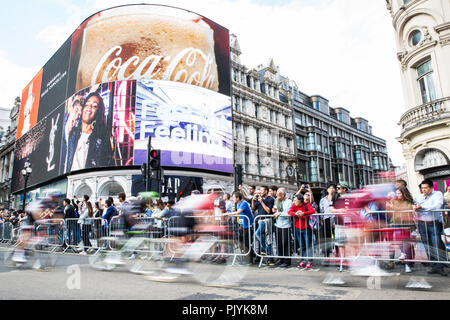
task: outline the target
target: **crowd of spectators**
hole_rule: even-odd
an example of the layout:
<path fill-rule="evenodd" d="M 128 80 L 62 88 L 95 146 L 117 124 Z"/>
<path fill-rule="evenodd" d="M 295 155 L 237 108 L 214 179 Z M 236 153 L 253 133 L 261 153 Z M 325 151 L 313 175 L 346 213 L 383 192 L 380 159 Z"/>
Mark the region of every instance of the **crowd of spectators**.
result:
<path fill-rule="evenodd" d="M 239 186 L 239 191 L 230 194 L 220 190 L 208 190 L 215 195 L 213 215 L 218 224 L 224 221 L 231 222 L 240 242 L 240 252 L 248 252 L 248 264 L 265 264 L 286 269 L 292 265 L 292 256 L 297 255 L 301 257 L 297 268 L 313 269 L 314 256 L 342 258 L 346 257 L 346 244 L 348 240 L 348 216 L 340 214 L 348 211 L 350 205 L 346 202 L 338 208 L 334 206 L 338 199 L 351 192 L 345 182 L 337 185 L 330 184 L 317 201 L 309 184 L 304 185 L 294 194 L 289 194 L 286 189 L 275 186 L 247 187 Z M 131 197 L 127 199 L 126 193 L 118 193 L 119 202 L 115 203 L 112 197 L 92 203 L 87 195 L 81 198 L 64 199 L 61 206 L 56 202 L 42 213 L 41 219 L 65 219 L 67 227 L 67 239 L 61 246 L 77 247 L 79 254 L 88 254 L 93 246 L 92 241 L 97 241 L 114 219 L 131 215 L 141 218 L 149 218 L 159 237 L 163 236 L 170 218 L 179 214 L 173 201 L 143 201 L 139 198 Z M 434 261 L 448 261 L 448 257 L 444 256 L 445 248 L 440 236 L 444 229 L 449 227 L 448 211 L 430 212 L 450 207 L 450 186 L 445 194 L 434 190 L 433 181 L 425 180 L 419 185 L 421 194 L 413 199 L 405 181 L 399 179 L 395 184 L 395 193 L 389 195 L 388 200 L 370 202 L 358 213 L 365 222 L 376 224 L 382 222 L 390 226 L 399 226 L 418 236 L 425 247 L 438 250 L 427 250 L 428 258 Z M 414 238 L 404 240 L 401 246 L 399 260 L 405 260 L 405 273 L 412 272 L 414 255 Z M 16 228 L 26 217 L 26 213 L 13 210 L 1 210 L 0 215 L 0 225 L 9 222 Z M 443 263 L 433 263 L 429 272 L 446 275 Z M 225 263 L 224 247 L 219 247 L 212 262 Z M 135 210 L 135 201 L 139 201 L 139 208 Z M 192 193 L 199 194 L 200 190 Z M 324 264 L 329 262 L 325 259 Z"/>

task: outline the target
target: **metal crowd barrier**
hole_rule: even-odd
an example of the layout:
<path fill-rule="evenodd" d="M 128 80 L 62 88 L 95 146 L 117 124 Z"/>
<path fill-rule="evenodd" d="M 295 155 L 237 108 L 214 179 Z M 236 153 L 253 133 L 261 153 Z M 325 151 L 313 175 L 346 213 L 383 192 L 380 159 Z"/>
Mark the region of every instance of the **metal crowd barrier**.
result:
<path fill-rule="evenodd" d="M 5 242 L 7 243 L 12 241 L 13 239 L 13 224 L 9 222 L 7 222 L 0 225 L 0 242 Z"/>
<path fill-rule="evenodd" d="M 431 210 L 434 220 L 426 223 L 422 221 L 424 212 L 410 210 L 400 211 L 378 211 L 338 213 L 316 214 L 310 215 L 308 219 L 309 228 L 300 235 L 295 226 L 295 216 L 280 216 L 289 220 L 289 228 L 278 228 L 275 219 L 270 215 L 256 217 L 254 222 L 253 247 L 256 256 L 260 258 L 285 259 L 299 259 L 306 262 L 312 262 L 316 260 L 337 262 L 342 266 L 343 261 L 364 257 L 369 257 L 377 261 L 439 263 L 450 264 L 450 228 L 445 229 L 442 213 L 449 210 Z"/>
<path fill-rule="evenodd" d="M 159 228 L 157 225 L 157 218 L 141 217 L 132 217 L 132 226 L 128 228 L 124 225 L 123 217 L 119 216 L 116 216 L 111 219 L 109 226 L 109 233 L 110 239 L 107 247 L 111 250 L 116 249 L 117 243 L 118 242 L 113 240 L 125 240 L 131 237 L 136 236 L 145 239 L 154 239 L 167 237 L 167 227 Z M 151 245 L 147 246 L 144 245 L 141 249 L 137 249 L 134 251 L 144 251 L 148 253 L 154 253 L 161 252 L 162 249 Z"/>
<path fill-rule="evenodd" d="M 106 219 L 96 218 L 76 219 L 65 219 L 66 232 L 65 235 L 65 244 L 66 246 L 65 251 L 70 248 L 74 249 L 77 248 L 81 250 L 96 249 L 107 248 L 109 244 L 107 241 L 103 241 L 102 238 L 109 236 L 109 229 Z"/>
<path fill-rule="evenodd" d="M 183 217 L 175 216 L 169 218 L 167 225 L 167 238 L 184 236 L 186 235 L 194 238 L 203 235 L 211 235 L 216 236 L 218 240 L 211 250 L 204 254 L 210 258 L 221 257 L 233 257 L 232 265 L 234 265 L 238 257 L 245 257 L 250 255 L 251 251 L 251 228 L 242 228 L 237 216 L 222 216 L 219 220 L 213 215 L 195 215 Z M 186 227 L 193 224 L 191 219 L 195 220 L 195 228 L 192 230 Z M 249 218 L 245 216 L 238 217 L 246 220 L 248 226 L 250 226 Z M 177 253 L 169 248 L 174 256 Z"/>
<path fill-rule="evenodd" d="M 65 222 L 64 219 L 49 219 L 45 220 L 40 220 L 35 222 L 33 230 L 33 236 L 42 237 L 46 238 L 45 246 L 53 251 L 57 248 L 63 246 L 64 242 Z"/>

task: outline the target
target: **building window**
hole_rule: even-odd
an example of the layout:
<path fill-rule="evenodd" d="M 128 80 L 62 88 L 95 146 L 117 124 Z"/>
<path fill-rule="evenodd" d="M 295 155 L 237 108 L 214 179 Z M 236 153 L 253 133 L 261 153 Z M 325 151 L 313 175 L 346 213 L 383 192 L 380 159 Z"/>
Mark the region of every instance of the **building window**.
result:
<path fill-rule="evenodd" d="M 320 101 L 314 101 L 313 104 L 313 108 L 320 111 Z"/>
<path fill-rule="evenodd" d="M 414 30 L 411 34 L 409 40 L 410 38 L 410 44 L 413 46 L 415 46 L 419 44 L 422 38 L 422 34 L 421 31 L 417 30 Z"/>
<path fill-rule="evenodd" d="M 372 159 L 373 165 L 373 169 L 376 170 L 381 170 L 380 161 L 379 163 L 379 158 L 377 157 L 373 157 Z"/>
<path fill-rule="evenodd" d="M 315 134 L 313 133 L 308 133 L 307 140 L 307 151 L 316 151 L 315 142 Z"/>
<path fill-rule="evenodd" d="M 258 118 L 259 109 L 259 105 L 255 105 L 255 117 Z"/>
<path fill-rule="evenodd" d="M 295 123 L 299 125 L 302 125 L 302 122 L 301 117 L 296 115 L 294 118 L 295 119 Z"/>
<path fill-rule="evenodd" d="M 337 113 L 337 118 L 338 120 L 343 122 L 344 121 L 343 116 L 343 114 L 341 113 Z"/>
<path fill-rule="evenodd" d="M 355 163 L 358 165 L 362 165 L 362 163 L 361 150 L 356 150 L 354 155 L 355 157 Z"/>
<path fill-rule="evenodd" d="M 313 159 L 311 159 L 309 163 L 309 170 L 310 180 L 313 181 L 318 181 L 318 173 L 317 164 L 317 160 Z"/>
<path fill-rule="evenodd" d="M 417 67 L 418 78 L 417 81 L 418 81 L 422 98 L 423 104 L 436 100 L 436 94 L 433 77 L 433 71 L 431 67 L 431 60 L 428 60 Z"/>
<path fill-rule="evenodd" d="M 342 158 L 341 143 L 335 143 L 334 147 L 335 151 L 335 158 L 339 159 L 343 159 Z"/>
<path fill-rule="evenodd" d="M 238 112 L 240 111 L 240 98 L 236 96 L 234 96 L 234 103 L 235 111 Z"/>
<path fill-rule="evenodd" d="M 304 138 L 299 136 L 296 137 L 297 141 L 297 148 L 302 150 L 306 149 L 304 147 Z"/>

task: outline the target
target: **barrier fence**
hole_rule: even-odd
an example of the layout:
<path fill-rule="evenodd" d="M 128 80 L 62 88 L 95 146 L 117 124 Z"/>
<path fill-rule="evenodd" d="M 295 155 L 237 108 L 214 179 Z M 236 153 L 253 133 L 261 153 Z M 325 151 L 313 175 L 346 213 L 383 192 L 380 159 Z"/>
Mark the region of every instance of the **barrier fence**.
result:
<path fill-rule="evenodd" d="M 281 259 L 286 262 L 296 259 L 308 262 L 319 261 L 338 262 L 342 266 L 344 261 L 365 257 L 384 262 L 421 262 L 450 264 L 450 228 L 445 229 L 444 214 L 450 210 L 435 210 L 424 212 L 406 211 L 359 211 L 331 214 L 314 214 L 305 219 L 302 229 L 296 228 L 296 222 L 299 218 L 281 214 L 277 219 L 270 215 L 256 217 L 253 226 L 242 229 L 242 219 L 246 220 L 245 225 L 250 225 L 248 217 L 240 216 L 241 222 L 234 216 L 224 216 L 219 219 L 213 216 L 172 217 L 162 224 L 155 218 L 135 218 L 130 228 L 126 228 L 123 218 L 117 215 L 109 222 L 100 218 L 78 219 L 56 219 L 40 221 L 35 224 L 34 232 L 47 234 L 51 238 L 47 243 L 54 248 L 64 246 L 65 250 L 81 246 L 85 249 L 97 249 L 112 250 L 116 248 L 113 239 L 122 236 L 125 229 L 130 234 L 136 233 L 140 237 L 148 239 L 167 238 L 183 235 L 189 225 L 189 219 L 195 219 L 198 234 L 212 234 L 220 240 L 213 249 L 205 254 L 210 256 L 233 257 L 233 265 L 238 257 L 248 257 L 250 262 L 253 255 L 266 259 Z M 20 228 L 14 228 L 11 223 L 2 223 L 0 227 L 0 242 L 14 243 L 20 236 Z M 147 247 L 148 252 L 162 248 Z"/>
<path fill-rule="evenodd" d="M 65 251 L 70 248 L 74 249 L 78 248 L 82 250 L 106 248 L 109 246 L 108 242 L 101 239 L 109 236 L 109 230 L 107 221 L 100 218 L 87 218 L 83 219 L 65 219 L 65 240 L 64 242 L 66 247 Z"/>
<path fill-rule="evenodd" d="M 281 216 L 275 219 L 270 215 L 256 217 L 254 222 L 253 249 L 257 257 L 289 260 L 298 259 L 307 263 L 315 260 L 339 262 L 341 266 L 344 261 L 366 257 L 377 261 L 392 262 L 398 261 L 409 262 L 428 262 L 450 264 L 450 228 L 445 229 L 443 217 L 444 210 L 435 210 L 424 212 L 416 212 L 412 210 L 398 211 L 358 211 L 353 212 L 330 214 L 314 214 L 307 217 L 299 218 L 287 215 Z M 296 220 L 303 219 L 303 224 L 296 224 Z"/>
<path fill-rule="evenodd" d="M 174 216 L 169 219 L 167 225 L 167 238 L 178 237 L 186 235 L 191 235 L 195 237 L 203 235 L 211 235 L 217 238 L 216 244 L 211 249 L 204 253 L 205 256 L 209 256 L 213 259 L 220 259 L 225 260 L 230 257 L 234 258 L 231 264 L 235 265 L 237 257 L 248 257 L 251 253 L 251 228 L 242 228 L 243 225 L 249 226 L 250 222 L 249 218 L 245 216 L 227 216 L 217 217 L 213 215 L 194 215 L 192 216 Z M 177 252 L 176 248 L 170 247 L 168 248 L 174 256 Z M 195 224 L 195 231 L 190 230 Z"/>
<path fill-rule="evenodd" d="M 9 222 L 4 223 L 0 224 L 0 242 L 9 242 L 13 240 L 13 224 Z"/>

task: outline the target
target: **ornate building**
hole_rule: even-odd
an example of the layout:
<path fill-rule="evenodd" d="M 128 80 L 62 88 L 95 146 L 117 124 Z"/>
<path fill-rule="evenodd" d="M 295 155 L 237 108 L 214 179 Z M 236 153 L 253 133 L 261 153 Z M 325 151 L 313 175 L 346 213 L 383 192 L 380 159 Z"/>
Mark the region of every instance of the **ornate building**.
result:
<path fill-rule="evenodd" d="M 333 108 L 329 106 L 328 100 L 320 96 L 308 96 L 299 90 L 295 82 L 281 74 L 271 58 L 268 65 L 249 70 L 240 61 L 241 50 L 236 36 L 232 35 L 231 39 L 233 98 L 233 111 L 235 150 L 235 162 L 244 166 L 244 184 L 265 185 L 276 185 L 285 187 L 290 191 L 294 191 L 302 183 L 309 183 L 320 198 L 320 191 L 326 188 L 328 183 L 346 182 L 352 188 L 358 188 L 368 184 L 375 183 L 377 174 L 389 170 L 389 159 L 386 147 L 386 141 L 372 134 L 372 128 L 366 119 L 351 117 L 349 111 L 343 108 Z"/>
<path fill-rule="evenodd" d="M 292 173 L 288 176 L 288 167 L 293 168 L 295 164 L 294 135 L 293 131 L 292 108 L 290 103 L 289 92 L 281 88 L 281 77 L 277 68 L 271 58 L 267 66 L 260 65 L 255 69 L 249 69 L 240 62 L 241 50 L 236 36 L 232 35 L 230 40 L 232 67 L 233 109 L 233 126 L 235 149 L 235 163 L 243 165 L 243 182 L 248 185 L 275 185 L 286 188 L 290 191 L 296 191 L 295 177 Z"/>
<path fill-rule="evenodd" d="M 401 129 L 401 134 L 398 140 L 402 145 L 407 168 L 408 180 L 413 194 L 417 195 L 419 191 L 416 186 L 425 178 L 429 178 L 435 181 L 435 188 L 444 191 L 450 184 L 450 163 L 449 159 L 450 151 L 450 1 L 436 0 L 386 0 L 388 9 L 392 17 L 396 38 L 406 110 L 399 122 Z"/>
<path fill-rule="evenodd" d="M 10 124 L 6 129 L 1 138 L 0 143 L 0 208 L 10 208 L 13 200 L 10 195 L 11 189 L 11 183 L 13 166 L 14 156 L 14 149 L 16 136 L 17 124 L 20 106 L 20 98 L 17 97 L 12 109 L 8 109 Z"/>

